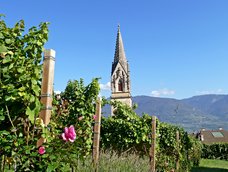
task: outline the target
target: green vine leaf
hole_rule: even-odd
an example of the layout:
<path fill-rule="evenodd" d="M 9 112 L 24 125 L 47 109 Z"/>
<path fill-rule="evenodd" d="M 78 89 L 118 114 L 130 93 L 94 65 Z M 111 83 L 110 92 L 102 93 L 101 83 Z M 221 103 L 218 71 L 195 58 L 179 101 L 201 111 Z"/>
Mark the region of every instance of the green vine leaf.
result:
<path fill-rule="evenodd" d="M 8 50 L 6 46 L 4 45 L 0 45 L 0 53 L 8 52 Z"/>
<path fill-rule="evenodd" d="M 6 39 L 5 42 L 6 44 L 10 44 L 12 42 L 11 39 Z"/>
<path fill-rule="evenodd" d="M 0 116 L 0 121 L 1 121 L 5 120 L 5 116 Z"/>
<path fill-rule="evenodd" d="M 28 107 L 26 110 L 26 114 L 31 122 L 34 123 L 34 115 L 35 117 L 34 111 L 33 111 Z"/>

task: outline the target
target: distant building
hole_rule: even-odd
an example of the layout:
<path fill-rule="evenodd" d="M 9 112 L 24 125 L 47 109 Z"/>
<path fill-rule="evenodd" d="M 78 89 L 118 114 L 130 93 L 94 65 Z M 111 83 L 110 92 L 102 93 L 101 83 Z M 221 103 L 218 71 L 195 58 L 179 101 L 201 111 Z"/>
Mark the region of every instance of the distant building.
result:
<path fill-rule="evenodd" d="M 201 129 L 201 130 L 196 136 L 201 142 L 205 144 L 222 143 L 228 143 L 228 131 L 224 130 L 221 128 L 217 129 L 219 130 L 211 130 Z"/>
<path fill-rule="evenodd" d="M 112 64 L 111 77 L 111 100 L 116 100 L 124 103 L 130 106 L 131 107 L 132 106 L 131 91 L 130 92 L 131 87 L 130 80 L 130 76 L 129 65 L 125 55 L 123 43 L 122 38 L 120 31 L 120 27 L 118 25 L 118 30 L 117 34 L 115 51 L 114 60 Z M 113 114 L 113 107 L 111 110 L 112 116 Z"/>

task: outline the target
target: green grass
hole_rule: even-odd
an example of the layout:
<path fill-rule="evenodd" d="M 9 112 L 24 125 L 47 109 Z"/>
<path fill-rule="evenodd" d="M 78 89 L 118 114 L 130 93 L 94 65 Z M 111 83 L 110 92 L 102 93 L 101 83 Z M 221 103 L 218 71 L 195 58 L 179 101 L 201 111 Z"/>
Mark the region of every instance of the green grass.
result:
<path fill-rule="evenodd" d="M 194 167 L 192 170 L 192 172 L 228 172 L 228 161 L 222 160 L 214 160 L 206 159 L 202 159 L 200 163 L 200 166 L 198 167 Z"/>

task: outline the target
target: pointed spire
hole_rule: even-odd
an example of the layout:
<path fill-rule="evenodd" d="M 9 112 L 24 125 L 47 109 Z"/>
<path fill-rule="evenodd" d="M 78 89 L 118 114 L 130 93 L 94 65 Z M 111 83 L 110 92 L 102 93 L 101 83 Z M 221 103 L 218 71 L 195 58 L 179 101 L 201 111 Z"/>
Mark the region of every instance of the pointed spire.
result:
<path fill-rule="evenodd" d="M 118 29 L 116 43 L 115 51 L 114 62 L 115 63 L 119 61 L 127 62 L 125 61 L 127 61 L 126 58 L 125 54 L 124 49 L 122 38 L 120 30 L 120 26 L 118 23 Z"/>

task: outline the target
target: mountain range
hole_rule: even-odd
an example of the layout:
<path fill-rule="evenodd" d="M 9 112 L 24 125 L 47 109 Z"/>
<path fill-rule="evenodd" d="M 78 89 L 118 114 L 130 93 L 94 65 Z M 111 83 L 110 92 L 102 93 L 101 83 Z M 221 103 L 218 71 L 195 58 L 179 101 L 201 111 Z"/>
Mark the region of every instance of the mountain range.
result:
<path fill-rule="evenodd" d="M 194 132 L 199 130 L 203 128 L 208 129 L 215 129 L 222 128 L 228 131 L 228 95 L 199 95 L 201 96 L 196 96 L 189 98 L 179 100 L 171 98 L 164 98 L 145 96 L 138 96 L 132 97 L 133 103 L 136 103 L 138 106 L 135 111 L 138 115 L 142 115 L 144 113 L 157 116 L 160 121 L 165 122 L 171 123 L 182 127 L 186 130 L 190 132 Z M 110 107 L 104 107 L 105 112 L 110 111 Z"/>

